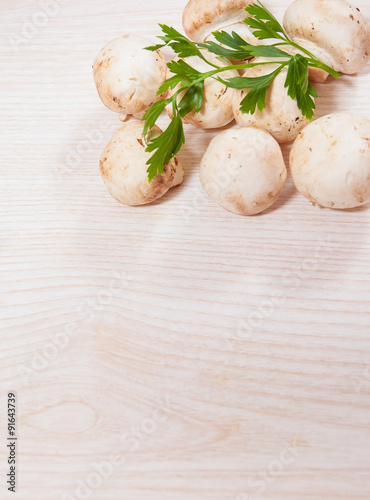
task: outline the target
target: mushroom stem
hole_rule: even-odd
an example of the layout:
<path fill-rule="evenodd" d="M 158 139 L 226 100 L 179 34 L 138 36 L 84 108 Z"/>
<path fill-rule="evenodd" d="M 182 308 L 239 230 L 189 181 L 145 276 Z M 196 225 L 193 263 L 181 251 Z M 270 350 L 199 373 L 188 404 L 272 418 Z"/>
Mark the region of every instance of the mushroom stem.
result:
<path fill-rule="evenodd" d="M 132 115 L 135 119 L 142 120 L 145 113 L 145 111 L 141 111 L 136 113 L 135 113 Z"/>
<path fill-rule="evenodd" d="M 184 178 L 184 172 L 183 168 L 177 168 L 175 174 L 175 176 L 173 180 L 172 187 L 175 187 L 179 185 L 183 182 Z"/>

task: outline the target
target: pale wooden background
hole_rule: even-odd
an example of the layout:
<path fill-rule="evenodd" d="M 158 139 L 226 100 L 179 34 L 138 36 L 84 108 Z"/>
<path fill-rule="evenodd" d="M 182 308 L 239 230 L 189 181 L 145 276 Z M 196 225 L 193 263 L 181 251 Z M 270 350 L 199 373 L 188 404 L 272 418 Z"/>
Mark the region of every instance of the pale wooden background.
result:
<path fill-rule="evenodd" d="M 157 21 L 181 28 L 181 14 L 186 0 L 88 0 L 67 0 L 17 51 L 12 41 L 33 17 L 43 23 L 38 0 L 1 0 L 0 64 L 1 74 L 1 199 L 1 283 L 2 289 L 0 363 L 1 391 L 1 471 L 0 498 L 7 498 L 6 485 L 5 403 L 8 391 L 18 391 L 19 467 L 18 499 L 26 500 L 60 500 L 84 498 L 95 500 L 330 500 L 370 499 L 370 207 L 343 212 L 314 208 L 295 191 L 290 180 L 275 208 L 256 218 L 240 218 L 221 209 L 204 195 L 198 177 L 199 160 L 213 134 L 187 128 L 187 143 L 180 155 L 186 171 L 185 183 L 153 206 L 131 209 L 118 204 L 107 192 L 97 170 L 100 154 L 119 120 L 101 105 L 93 84 L 91 66 L 95 54 L 106 41 L 128 31 L 154 37 Z M 370 67 L 360 75 L 319 86 L 318 117 L 334 110 L 348 110 L 369 115 Z M 101 482 L 93 464 L 123 453 L 127 460 Z M 128 450 L 119 437 L 142 425 L 145 430 Z M 289 0 L 266 1 L 280 19 Z M 157 413 L 159 401 L 170 401 L 171 413 Z M 356 2 L 370 21 L 369 0 Z M 253 331 L 238 338 L 246 323 L 252 317 Z M 93 485 L 89 491 L 75 491 L 79 480 Z M 296 458 L 287 462 L 282 454 L 289 445 Z M 282 298 L 272 309 L 265 303 L 274 294 Z M 86 134 L 93 134 L 92 145 L 86 144 Z M 266 313 L 253 322 L 262 306 Z"/>

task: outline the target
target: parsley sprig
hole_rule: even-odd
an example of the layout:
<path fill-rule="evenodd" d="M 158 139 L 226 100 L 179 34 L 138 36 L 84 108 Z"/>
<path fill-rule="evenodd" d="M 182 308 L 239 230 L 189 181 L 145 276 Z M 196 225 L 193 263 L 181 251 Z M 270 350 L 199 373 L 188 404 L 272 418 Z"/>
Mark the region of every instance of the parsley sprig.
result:
<path fill-rule="evenodd" d="M 309 120 L 313 119 L 315 107 L 314 99 L 318 95 L 309 81 L 309 67 L 322 69 L 337 79 L 341 75 L 325 64 L 310 52 L 292 41 L 274 16 L 258 1 L 245 9 L 249 15 L 244 21 L 253 31 L 254 36 L 260 40 L 276 40 L 276 44 L 256 46 L 249 44 L 235 32 L 230 34 L 224 31 L 217 31 L 212 34 L 218 43 L 211 41 L 204 43 L 193 42 L 173 28 L 163 24 L 159 25 L 164 35 L 158 37 L 163 43 L 146 48 L 153 51 L 170 46 L 180 59 L 166 64 L 173 75 L 160 86 L 157 95 L 161 95 L 169 89 L 176 90 L 172 96 L 154 103 L 146 112 L 143 118 L 145 122 L 144 137 L 151 130 L 166 106 L 171 106 L 173 117 L 168 127 L 163 133 L 149 141 L 146 151 L 153 153 L 148 162 L 148 179 L 150 183 L 158 174 L 163 174 L 163 165 L 168 163 L 180 150 L 185 141 L 183 126 L 183 119 L 189 112 L 201 110 L 204 100 L 204 83 L 207 78 L 216 78 L 228 87 L 238 89 L 250 89 L 241 102 L 241 112 L 253 114 L 258 109 L 261 113 L 265 107 L 267 90 L 278 74 L 287 66 L 287 73 L 285 85 L 290 97 L 297 100 L 298 107 Z M 271 62 L 250 62 L 249 60 L 259 57 L 277 60 L 272 63 L 277 67 L 270 73 L 256 78 L 238 77 L 223 80 L 219 74 L 229 70 L 244 69 L 271 63 Z M 214 69 L 202 73 L 191 67 L 184 59 L 192 56 L 199 57 Z M 219 66 L 208 60 L 206 56 L 208 52 L 224 58 L 248 62 L 224 66 Z M 291 46 L 300 52 L 293 56 L 278 47 Z"/>

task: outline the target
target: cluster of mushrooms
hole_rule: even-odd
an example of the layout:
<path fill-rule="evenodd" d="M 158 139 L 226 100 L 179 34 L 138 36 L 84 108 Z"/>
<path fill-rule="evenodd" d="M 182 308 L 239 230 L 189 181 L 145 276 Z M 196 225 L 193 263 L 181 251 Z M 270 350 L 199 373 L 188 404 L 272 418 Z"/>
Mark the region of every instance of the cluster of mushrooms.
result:
<path fill-rule="evenodd" d="M 267 209 L 277 200 L 286 182 L 287 172 L 279 143 L 293 142 L 289 162 L 294 183 L 299 192 L 314 204 L 335 209 L 353 208 L 370 202 L 370 119 L 349 113 L 336 113 L 328 115 L 310 123 L 302 114 L 295 101 L 290 98 L 285 87 L 286 68 L 273 81 L 267 93 L 266 108 L 253 114 L 240 113 L 240 103 L 248 90 L 233 90 L 212 77 L 205 81 L 205 100 L 200 113 L 190 112 L 183 121 L 201 129 L 212 129 L 225 127 L 235 119 L 237 124 L 221 132 L 212 140 L 201 161 L 200 180 L 207 194 L 223 208 L 240 215 L 254 215 Z M 94 62 L 94 78 L 100 98 L 109 109 L 119 114 L 122 122 L 134 116 L 115 133 L 103 153 L 100 164 L 101 175 L 111 195 L 123 204 L 134 206 L 153 202 L 165 194 L 169 189 L 182 183 L 184 175 L 182 164 L 174 157 L 163 169 L 163 175 L 159 175 L 149 184 L 147 177 L 147 162 L 151 154 L 145 151 L 149 139 L 162 132 L 156 125 L 148 137 L 144 137 L 143 113 L 155 102 L 165 96 L 156 96 L 160 84 L 170 76 L 164 57 L 160 50 L 153 52 L 144 49 L 152 43 L 139 35 L 129 34 L 115 39 L 105 45 Z M 345 0 L 295 0 L 286 11 L 284 18 L 284 28 L 291 39 L 337 71 L 346 74 L 355 74 L 365 67 L 370 57 L 370 28 L 360 11 Z M 242 20 L 247 16 L 245 9 L 254 0 L 190 0 L 184 9 L 183 20 L 184 31 L 191 40 L 198 42 L 213 40 L 212 32 L 219 30 L 237 33 L 249 43 L 256 45 L 260 43 Z M 244 74 L 250 78 L 273 72 L 277 60 L 271 59 L 271 64 L 249 68 Z M 201 71 L 208 71 L 211 67 L 196 56 L 185 59 L 193 67 Z M 322 69 L 310 69 L 311 82 L 324 82 L 328 76 Z M 207 59 L 217 58 L 217 64 L 230 65 L 228 61 L 209 53 Z M 241 76 L 237 70 L 232 70 L 222 78 Z"/>

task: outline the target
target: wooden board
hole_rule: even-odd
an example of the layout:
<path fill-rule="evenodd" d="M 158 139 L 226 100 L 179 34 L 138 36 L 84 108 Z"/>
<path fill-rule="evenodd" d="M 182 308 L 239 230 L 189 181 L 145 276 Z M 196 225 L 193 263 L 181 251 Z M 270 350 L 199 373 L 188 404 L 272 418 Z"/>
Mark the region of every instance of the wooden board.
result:
<path fill-rule="evenodd" d="M 290 178 L 277 205 L 259 217 L 245 218 L 228 213 L 205 196 L 197 176 L 200 159 L 214 133 L 186 128 L 187 142 L 180 155 L 187 174 L 183 185 L 149 207 L 129 208 L 120 205 L 107 193 L 98 171 L 100 153 L 119 124 L 118 117 L 103 107 L 94 88 L 91 65 L 95 55 L 106 41 L 125 32 L 135 32 L 153 38 L 159 21 L 181 29 L 181 16 L 185 1 L 55 0 L 46 18 L 37 0 L 1 0 L 0 82 L 1 212 L 1 333 L 0 356 L 1 400 L 0 421 L 6 423 L 6 393 L 16 390 L 18 399 L 18 500 L 308 500 L 368 500 L 370 496 L 370 207 L 341 212 L 315 208 L 294 189 Z M 319 85 L 318 117 L 335 110 L 355 111 L 370 117 L 370 66 L 359 75 Z M 7 498 L 5 475 L 7 470 L 5 426 L 1 425 L 0 498 Z M 265 2 L 281 20 L 289 0 Z M 356 1 L 370 22 L 370 6 L 367 0 Z"/>

